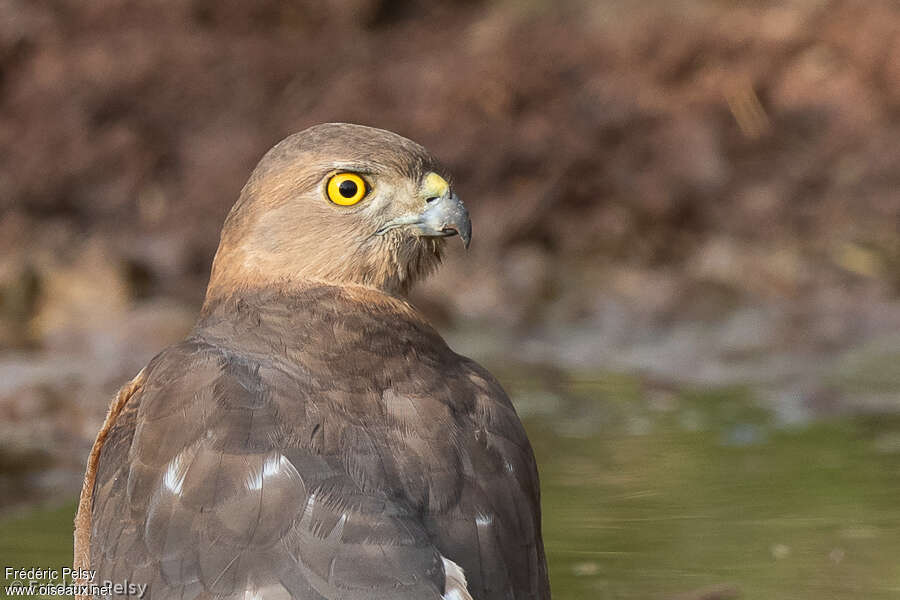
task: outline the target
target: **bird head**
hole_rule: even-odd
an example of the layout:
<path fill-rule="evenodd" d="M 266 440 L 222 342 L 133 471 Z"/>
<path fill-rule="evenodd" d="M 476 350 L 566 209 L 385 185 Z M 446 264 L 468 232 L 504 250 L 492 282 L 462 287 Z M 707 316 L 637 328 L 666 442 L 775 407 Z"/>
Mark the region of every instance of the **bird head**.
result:
<path fill-rule="evenodd" d="M 291 136 L 276 145 L 260 160 L 225 222 L 213 267 L 207 296 L 226 290 L 306 281 L 371 286 L 391 294 L 402 294 L 439 264 L 444 239 L 457 234 L 468 248 L 472 232 L 468 213 L 431 155 L 419 145 L 392 132 L 358 125 L 333 123 L 315 126 Z"/>

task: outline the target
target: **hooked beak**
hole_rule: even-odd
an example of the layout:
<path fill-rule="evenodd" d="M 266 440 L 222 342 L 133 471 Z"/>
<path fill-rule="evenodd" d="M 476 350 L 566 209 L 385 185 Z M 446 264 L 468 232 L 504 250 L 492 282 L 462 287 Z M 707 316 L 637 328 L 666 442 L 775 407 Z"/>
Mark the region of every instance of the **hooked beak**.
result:
<path fill-rule="evenodd" d="M 459 235 L 467 249 L 470 244 L 472 231 L 471 224 L 467 210 L 456 194 L 448 186 L 441 195 L 428 198 L 425 210 L 417 215 L 405 215 L 388 222 L 376 231 L 376 235 L 382 235 L 391 230 L 400 227 L 407 226 L 414 230 L 421 237 L 444 237 Z"/>
<path fill-rule="evenodd" d="M 470 243 L 472 231 L 468 211 L 455 193 L 448 189 L 446 193 L 439 197 L 428 198 L 426 210 L 421 214 L 420 218 L 413 226 L 423 237 L 444 237 L 458 234 L 467 249 Z"/>

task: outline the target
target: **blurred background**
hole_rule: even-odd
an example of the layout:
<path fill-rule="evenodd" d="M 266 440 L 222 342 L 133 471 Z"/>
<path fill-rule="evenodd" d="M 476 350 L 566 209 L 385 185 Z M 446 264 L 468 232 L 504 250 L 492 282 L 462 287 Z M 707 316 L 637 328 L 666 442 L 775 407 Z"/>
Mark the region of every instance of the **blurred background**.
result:
<path fill-rule="evenodd" d="M 486 363 L 509 389 L 532 437 L 542 472 L 545 537 L 556 599 L 897 598 L 900 594 L 900 116 L 900 4 L 886 0 L 644 0 L 275 1 L 205 0 L 0 0 L 0 565 L 69 565 L 72 517 L 88 450 L 114 391 L 160 350 L 186 333 L 198 312 L 222 220 L 259 157 L 283 136 L 323 121 L 350 121 L 394 130 L 423 144 L 446 164 L 472 214 L 475 238 L 468 254 L 453 244 L 444 268 L 413 295 L 456 350 Z"/>

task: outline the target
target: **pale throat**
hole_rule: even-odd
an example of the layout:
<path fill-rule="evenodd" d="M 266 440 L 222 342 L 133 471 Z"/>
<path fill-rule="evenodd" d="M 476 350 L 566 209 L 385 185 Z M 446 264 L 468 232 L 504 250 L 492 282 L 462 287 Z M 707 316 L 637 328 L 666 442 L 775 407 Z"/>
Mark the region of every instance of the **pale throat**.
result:
<path fill-rule="evenodd" d="M 205 302 L 243 290 L 304 288 L 314 284 L 365 286 L 393 296 L 405 297 L 413 285 L 426 277 L 440 264 L 442 240 L 413 238 L 401 231 L 393 235 L 376 238 L 343 240 L 324 239 L 317 243 L 294 239 L 278 243 L 269 238 L 265 241 L 250 239 L 233 240 L 225 234 L 214 259 Z M 346 249 L 336 253 L 335 248 Z"/>

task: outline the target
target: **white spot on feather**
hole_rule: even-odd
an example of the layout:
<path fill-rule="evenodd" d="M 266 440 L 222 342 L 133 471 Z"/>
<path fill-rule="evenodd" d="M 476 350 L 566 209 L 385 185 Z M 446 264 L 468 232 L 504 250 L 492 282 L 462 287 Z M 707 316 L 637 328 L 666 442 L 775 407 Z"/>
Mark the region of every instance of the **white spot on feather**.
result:
<path fill-rule="evenodd" d="M 287 458 L 283 455 L 279 453 L 274 453 L 267 456 L 264 462 L 261 470 L 255 470 L 250 473 L 247 479 L 247 488 L 256 491 L 262 489 L 265 479 L 279 476 L 287 469 L 292 468 L 292 466 Z"/>
<path fill-rule="evenodd" d="M 467 582 L 462 568 L 454 562 L 441 555 L 445 574 L 445 587 L 443 596 L 443 600 L 473 600 L 467 589 Z"/>
<path fill-rule="evenodd" d="M 180 452 L 168 463 L 163 480 L 163 484 L 168 491 L 177 496 L 181 496 L 187 470 L 184 466 L 184 452 Z"/>

